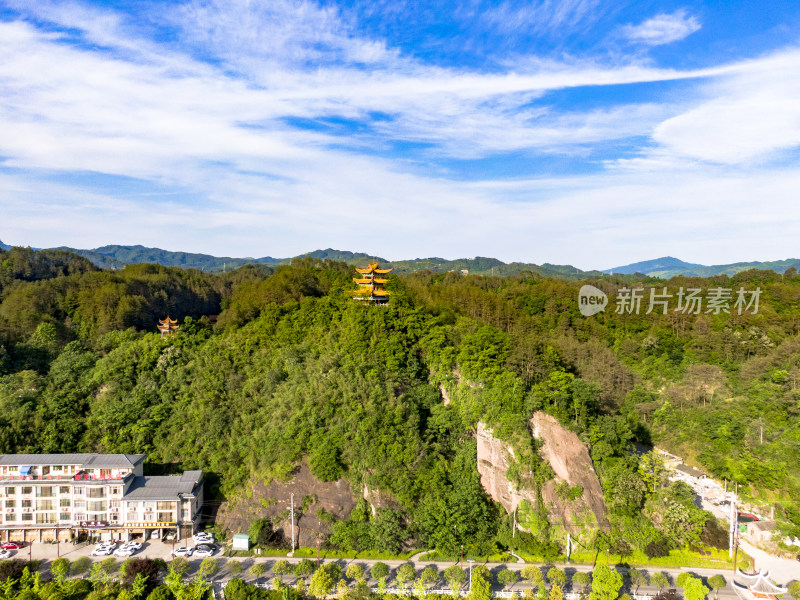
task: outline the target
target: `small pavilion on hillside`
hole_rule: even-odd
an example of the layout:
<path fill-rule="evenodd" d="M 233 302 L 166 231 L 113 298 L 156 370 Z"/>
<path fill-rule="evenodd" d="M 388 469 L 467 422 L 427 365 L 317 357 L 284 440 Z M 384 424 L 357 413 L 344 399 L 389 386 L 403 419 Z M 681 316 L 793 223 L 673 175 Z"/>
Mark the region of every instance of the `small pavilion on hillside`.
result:
<path fill-rule="evenodd" d="M 378 305 L 383 305 L 388 303 L 388 296 L 392 293 L 384 289 L 384 285 L 388 280 L 383 276 L 391 272 L 394 269 L 380 269 L 378 263 L 370 263 L 366 269 L 355 268 L 360 276 L 353 279 L 354 282 L 358 284 L 359 288 L 353 291 L 354 299 L 365 301 Z"/>
<path fill-rule="evenodd" d="M 788 589 L 776 585 L 768 579 L 768 572 L 762 571 L 752 575 L 745 574 L 739 569 L 735 577 L 740 581 L 733 580 L 733 585 L 734 589 L 739 597 L 743 600 L 776 600 L 777 596 L 788 593 Z"/>
<path fill-rule="evenodd" d="M 166 335 L 170 335 L 174 334 L 179 327 L 177 324 L 177 320 L 171 318 L 167 315 L 166 319 L 160 320 L 159 319 L 157 327 L 163 338 Z"/>

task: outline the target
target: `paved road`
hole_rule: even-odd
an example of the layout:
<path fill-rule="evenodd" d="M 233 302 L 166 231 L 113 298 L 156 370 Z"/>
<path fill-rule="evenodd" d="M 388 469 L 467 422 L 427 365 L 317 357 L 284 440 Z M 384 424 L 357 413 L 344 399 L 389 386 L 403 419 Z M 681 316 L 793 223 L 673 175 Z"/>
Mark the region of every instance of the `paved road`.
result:
<path fill-rule="evenodd" d="M 23 558 L 30 556 L 50 562 L 59 555 L 73 561 L 80 556 L 89 556 L 94 546 L 85 544 L 75 545 L 68 543 L 57 544 L 35 543 L 16 552 L 16 557 Z M 292 564 L 298 563 L 302 558 L 271 557 L 229 558 L 219 554 L 214 558 L 220 559 L 221 570 L 216 579 L 224 581 L 232 576 L 230 565 L 234 562 L 240 562 L 243 568 L 242 576 L 248 579 L 247 571 L 255 562 L 262 563 L 267 568 L 267 572 L 261 579 L 262 583 L 272 578 L 271 569 L 275 562 L 284 558 Z M 705 579 L 715 574 L 722 574 L 729 584 L 719 594 L 720 599 L 731 600 L 737 597 L 730 583 L 732 572 L 714 569 L 672 568 L 644 569 L 649 573 L 660 571 L 667 573 L 672 584 L 681 572 L 689 572 Z M 156 540 L 146 543 L 137 557 L 158 558 L 169 560 L 173 545 Z M 418 571 L 428 566 L 434 565 L 440 573 L 454 563 L 448 562 L 430 562 L 395 560 L 383 560 L 392 570 L 407 562 L 412 562 Z M 367 573 L 376 560 L 358 559 L 323 559 L 324 563 L 336 562 L 344 569 L 353 562 L 361 564 Z M 516 563 L 491 563 L 486 565 L 494 574 L 503 569 L 508 568 L 518 572 L 527 565 Z M 577 571 L 591 571 L 591 565 L 561 565 L 557 565 L 566 571 L 569 579 Z M 638 591 L 642 593 L 656 593 L 656 588 L 643 585 Z M 201 558 L 189 558 L 194 570 L 199 566 Z M 522 582 L 511 588 L 519 590 L 527 587 Z M 288 576 L 284 578 L 287 583 L 293 582 L 296 578 Z M 95 560 L 102 560 L 108 557 L 91 557 Z M 625 592 L 632 592 L 626 582 Z M 468 570 L 468 564 L 465 560 L 463 567 Z M 546 571 L 549 566 L 539 565 Z M 627 571 L 620 569 L 623 574 Z"/>

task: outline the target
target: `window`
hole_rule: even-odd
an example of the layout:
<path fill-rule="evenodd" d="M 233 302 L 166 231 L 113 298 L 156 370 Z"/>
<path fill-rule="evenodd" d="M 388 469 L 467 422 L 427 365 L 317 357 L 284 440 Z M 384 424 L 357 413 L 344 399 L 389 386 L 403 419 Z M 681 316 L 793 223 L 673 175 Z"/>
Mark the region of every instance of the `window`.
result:
<path fill-rule="evenodd" d="M 74 501 L 74 506 L 76 510 L 85 510 L 86 506 L 86 502 L 84 501 Z"/>
<path fill-rule="evenodd" d="M 51 486 L 36 486 L 36 496 L 44 498 L 54 497 L 54 488 Z"/>
<path fill-rule="evenodd" d="M 66 495 L 70 494 L 71 490 L 72 489 L 68 486 L 62 486 L 58 489 L 61 495 Z"/>
<path fill-rule="evenodd" d="M 101 468 L 100 473 L 101 478 L 110 478 L 112 473 L 112 469 L 102 469 Z"/>
<path fill-rule="evenodd" d="M 81 487 L 75 487 L 73 491 L 74 494 L 78 496 L 83 496 L 85 491 L 85 488 Z"/>
<path fill-rule="evenodd" d="M 115 523 L 118 521 L 118 514 L 114 513 L 112 514 L 111 515 L 111 521 Z"/>
<path fill-rule="evenodd" d="M 37 500 L 36 507 L 37 511 L 51 511 L 56 509 L 56 504 L 54 500 Z"/>
<path fill-rule="evenodd" d="M 16 504 L 15 500 L 6 500 L 5 503 L 5 505 L 7 509 L 11 508 L 15 508 Z"/>
<path fill-rule="evenodd" d="M 189 510 L 185 509 L 182 512 L 182 518 L 184 521 L 188 521 L 190 518 L 190 514 Z"/>
<path fill-rule="evenodd" d="M 32 494 L 33 490 L 33 488 L 31 487 L 27 487 L 27 486 L 21 488 L 21 494 L 25 495 L 29 495 Z"/>
<path fill-rule="evenodd" d="M 56 522 L 56 517 L 55 513 L 36 513 L 36 524 L 48 524 Z"/>
<path fill-rule="evenodd" d="M 66 507 L 70 507 L 72 501 L 68 498 L 63 498 L 61 499 L 60 500 L 60 507 L 64 508 Z"/>
<path fill-rule="evenodd" d="M 71 517 L 69 512 L 61 512 L 59 515 L 59 520 L 62 521 L 70 521 Z"/>
<path fill-rule="evenodd" d="M 161 522 L 170 522 L 174 521 L 174 513 L 168 512 L 159 512 L 158 515 L 158 521 Z"/>
<path fill-rule="evenodd" d="M 111 501 L 110 502 L 110 506 L 112 509 L 117 508 L 117 510 L 120 506 L 121 502 L 118 500 L 113 500 Z"/>
<path fill-rule="evenodd" d="M 5 488 L 5 492 L 7 496 L 11 496 L 16 494 L 16 487 L 12 487 L 14 486 L 10 487 L 7 487 Z"/>
<path fill-rule="evenodd" d="M 21 515 L 22 519 L 20 519 L 24 522 L 29 522 L 33 521 L 33 514 L 31 513 L 24 513 Z"/>
<path fill-rule="evenodd" d="M 86 517 L 85 513 L 76 513 L 75 516 L 75 521 L 79 521 L 78 522 L 87 520 Z"/>
<path fill-rule="evenodd" d="M 175 503 L 173 502 L 168 502 L 161 501 L 157 502 L 157 510 L 174 510 L 175 508 Z"/>
<path fill-rule="evenodd" d="M 88 512 L 105 512 L 107 509 L 107 503 L 104 501 L 91 501 L 87 503 L 87 507 Z"/>
<path fill-rule="evenodd" d="M 105 489 L 102 487 L 90 487 L 88 490 L 88 498 L 105 498 Z"/>
<path fill-rule="evenodd" d="M 114 488 L 110 488 L 110 494 L 113 495 L 120 495 L 120 488 L 116 487 L 112 487 Z"/>
<path fill-rule="evenodd" d="M 29 499 L 25 499 L 21 500 L 21 507 L 24 508 L 32 508 L 33 504 L 33 501 Z"/>
<path fill-rule="evenodd" d="M 126 517 L 126 521 L 129 522 L 137 522 L 138 520 L 138 514 L 134 512 L 129 512 Z"/>
<path fill-rule="evenodd" d="M 16 514 L 12 512 L 5 514 L 5 521 L 9 522 L 10 521 L 15 521 L 16 519 Z"/>

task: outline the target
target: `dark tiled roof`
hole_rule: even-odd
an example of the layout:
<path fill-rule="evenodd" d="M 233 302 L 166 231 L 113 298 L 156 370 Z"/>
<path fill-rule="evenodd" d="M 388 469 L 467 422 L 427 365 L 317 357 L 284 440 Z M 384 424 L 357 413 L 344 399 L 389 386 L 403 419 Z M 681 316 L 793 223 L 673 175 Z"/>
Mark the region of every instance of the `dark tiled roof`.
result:
<path fill-rule="evenodd" d="M 696 478 L 700 478 L 705 477 L 705 474 L 698 470 L 683 464 L 676 466 L 676 470 L 677 470 Z"/>
<path fill-rule="evenodd" d="M 124 496 L 122 500 L 175 500 L 179 494 L 191 495 L 202 481 L 202 471 L 188 471 L 181 475 L 157 476 L 148 477 L 136 476 Z"/>

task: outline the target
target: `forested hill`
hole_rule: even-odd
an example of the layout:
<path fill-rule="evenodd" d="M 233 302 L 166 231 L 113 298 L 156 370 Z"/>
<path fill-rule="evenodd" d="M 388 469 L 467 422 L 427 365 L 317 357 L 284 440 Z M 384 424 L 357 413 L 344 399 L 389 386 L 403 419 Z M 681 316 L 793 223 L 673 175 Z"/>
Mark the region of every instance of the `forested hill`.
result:
<path fill-rule="evenodd" d="M 509 547 L 551 558 L 564 540 L 543 505 L 529 506 L 529 531 L 511 536 L 512 519 L 484 493 L 477 471 L 475 431 L 481 421 L 516 450 L 510 472 L 516 484 L 538 489 L 553 477 L 527 427 L 534 411 L 546 411 L 576 433 L 588 448 L 602 485 L 611 528 L 595 540 L 597 547 L 655 555 L 688 543 L 725 544 L 725 536 L 682 486 L 667 484 L 653 454 L 633 455 L 630 445 L 657 443 L 717 477 L 735 480 L 754 501 L 774 504 L 781 531 L 800 535 L 800 514 L 791 499 L 800 497 L 800 340 L 800 276 L 754 271 L 707 279 L 640 280 L 641 311 L 627 310 L 634 276 L 568 281 L 535 275 L 492 277 L 426 271 L 390 277 L 391 301 L 388 307 L 368 307 L 351 299 L 353 268 L 343 262 L 299 259 L 286 266 L 251 265 L 220 274 L 152 265 L 131 265 L 116 271 L 101 271 L 72 256 L 75 268 L 58 267 L 37 278 L 15 269 L 0 293 L 0 452 L 147 452 L 149 469 L 204 469 L 217 499 L 245 497 L 255 481 L 288 479 L 301 461 L 323 482 L 344 478 L 358 498 L 366 485 L 389 500 L 374 515 L 360 504 L 346 520 L 331 518 L 329 545 L 341 548 L 373 548 L 395 552 L 405 545 L 435 547 L 452 554 L 462 543 L 474 556 Z M 578 290 L 588 282 L 610 294 L 607 310 L 588 318 L 579 313 Z M 177 336 L 163 339 L 155 333 L 155 321 L 168 313 L 181 322 Z M 705 302 L 699 312 L 675 310 L 689 288 L 701 290 Z M 647 310 L 651 289 L 672 295 L 669 311 Z M 707 310 L 716 288 L 733 290 L 726 310 Z M 750 296 L 759 289 L 759 306 L 736 310 L 738 289 Z M 574 490 L 558 488 L 567 502 Z"/>
<path fill-rule="evenodd" d="M 376 261 L 400 274 L 429 270 L 442 273 L 451 271 L 498 276 L 515 275 L 528 272 L 540 275 L 568 279 L 603 275 L 598 271 L 585 272 L 568 265 L 516 263 L 505 263 L 497 259 L 480 257 L 449 260 L 438 258 L 426 258 L 391 262 L 379 257 L 362 253 L 330 249 L 313 251 L 297 257 L 275 258 L 269 256 L 258 258 L 221 257 L 204 254 L 171 251 L 141 246 L 110 245 L 88 250 L 62 247 L 54 249 L 74 253 L 87 259 L 102 269 L 119 269 L 129 264 L 149 263 L 186 268 L 193 268 L 208 272 L 225 272 L 249 264 L 261 264 L 273 266 L 289 264 L 297 258 L 309 258 L 338 261 L 357 266 Z"/>

